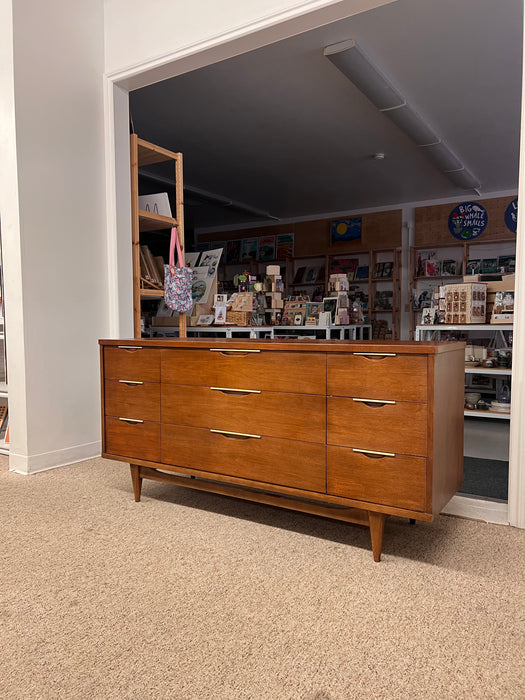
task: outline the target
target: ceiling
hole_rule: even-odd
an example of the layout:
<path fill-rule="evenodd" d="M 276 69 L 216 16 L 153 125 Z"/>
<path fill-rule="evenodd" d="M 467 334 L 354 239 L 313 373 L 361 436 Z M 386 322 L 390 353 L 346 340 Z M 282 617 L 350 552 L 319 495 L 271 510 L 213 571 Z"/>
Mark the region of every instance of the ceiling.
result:
<path fill-rule="evenodd" d="M 480 194 L 517 188 L 520 124 L 522 47 L 522 0 L 397 0 L 392 3 L 306 33 L 130 93 L 130 107 L 134 131 L 142 138 L 184 155 L 186 226 L 195 229 L 267 222 L 276 219 L 321 216 L 366 208 L 448 197 L 468 198 L 475 194 L 455 186 L 396 125 L 384 115 L 322 54 L 325 46 L 353 38 L 394 85 L 481 183 Z M 382 161 L 372 158 L 378 152 L 386 154 Z M 165 189 L 151 182 L 150 191 Z"/>

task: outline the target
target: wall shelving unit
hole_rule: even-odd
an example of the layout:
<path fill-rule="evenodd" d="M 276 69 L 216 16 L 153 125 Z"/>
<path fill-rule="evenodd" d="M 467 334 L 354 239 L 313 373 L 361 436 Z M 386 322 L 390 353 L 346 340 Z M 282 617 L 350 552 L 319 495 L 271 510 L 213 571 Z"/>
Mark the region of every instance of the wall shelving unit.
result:
<path fill-rule="evenodd" d="M 440 340 L 442 332 L 451 332 L 455 334 L 462 334 L 469 338 L 473 334 L 486 337 L 491 336 L 495 344 L 500 343 L 502 349 L 509 349 L 508 334 L 512 332 L 513 324 L 499 324 L 493 325 L 489 324 L 453 325 L 439 324 L 437 325 L 418 325 L 415 330 L 415 340 Z M 466 383 L 468 389 L 468 375 L 478 375 L 491 377 L 502 382 L 510 382 L 512 375 L 512 368 L 487 367 L 465 367 Z M 468 418 L 505 420 L 510 421 L 510 413 L 499 413 L 489 410 L 465 409 L 464 416 Z M 477 389 L 483 394 L 483 389 Z"/>
<path fill-rule="evenodd" d="M 165 290 L 147 288 L 141 277 L 140 255 L 141 233 L 150 232 L 157 232 L 161 235 L 166 235 L 173 226 L 177 226 L 183 257 L 184 257 L 184 230 L 182 154 L 173 152 L 140 139 L 135 133 L 130 135 L 131 191 L 132 241 L 133 291 L 133 307 L 134 337 L 139 339 L 142 335 L 141 319 L 142 313 L 142 301 L 148 299 L 163 299 Z M 139 169 L 144 167 L 169 162 L 173 168 L 175 195 L 175 217 L 168 217 L 139 209 Z M 181 337 L 185 337 L 186 323 L 186 316 L 182 313 L 179 317 L 179 330 Z M 166 236 L 166 250 L 169 250 L 169 236 Z"/>

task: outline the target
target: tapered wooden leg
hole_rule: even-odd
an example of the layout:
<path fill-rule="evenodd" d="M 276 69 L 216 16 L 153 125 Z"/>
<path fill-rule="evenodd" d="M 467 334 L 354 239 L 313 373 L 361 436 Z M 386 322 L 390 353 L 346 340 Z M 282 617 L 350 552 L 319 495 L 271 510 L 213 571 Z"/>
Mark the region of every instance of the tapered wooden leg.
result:
<path fill-rule="evenodd" d="M 383 535 L 386 516 L 385 514 L 371 511 L 369 511 L 369 523 L 373 556 L 375 562 L 379 562 L 381 557 Z"/>
<path fill-rule="evenodd" d="M 137 465 L 130 464 L 131 476 L 135 499 L 136 502 L 140 502 L 142 483 L 143 480 L 139 473 L 139 466 Z"/>

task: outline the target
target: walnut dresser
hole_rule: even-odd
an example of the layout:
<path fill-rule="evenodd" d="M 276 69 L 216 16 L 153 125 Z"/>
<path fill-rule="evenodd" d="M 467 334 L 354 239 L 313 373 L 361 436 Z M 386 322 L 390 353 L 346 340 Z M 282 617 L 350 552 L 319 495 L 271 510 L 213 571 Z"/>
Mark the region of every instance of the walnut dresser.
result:
<path fill-rule="evenodd" d="M 139 501 L 144 478 L 232 496 L 369 526 L 375 562 L 380 559 L 385 518 L 389 515 L 430 521 L 459 489 L 462 483 L 463 427 L 464 343 L 445 342 L 162 339 L 101 340 L 103 457 L 130 463 L 135 500 Z"/>

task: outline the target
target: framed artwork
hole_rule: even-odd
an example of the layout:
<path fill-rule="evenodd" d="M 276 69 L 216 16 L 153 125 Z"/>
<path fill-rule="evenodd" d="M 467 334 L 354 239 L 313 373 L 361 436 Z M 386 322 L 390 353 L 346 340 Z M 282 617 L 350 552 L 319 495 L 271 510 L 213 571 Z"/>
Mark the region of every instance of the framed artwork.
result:
<path fill-rule="evenodd" d="M 338 243 L 361 239 L 362 229 L 362 221 L 361 217 L 352 218 L 332 221 L 330 229 L 330 244 L 333 245 Z"/>
<path fill-rule="evenodd" d="M 284 260 L 288 257 L 292 257 L 294 253 L 294 233 L 290 233 L 286 234 L 278 234 L 276 237 L 276 260 Z"/>
<path fill-rule="evenodd" d="M 276 238 L 274 234 L 270 236 L 260 237 L 258 240 L 258 260 L 263 261 L 269 261 L 275 259 L 275 252 Z"/>

